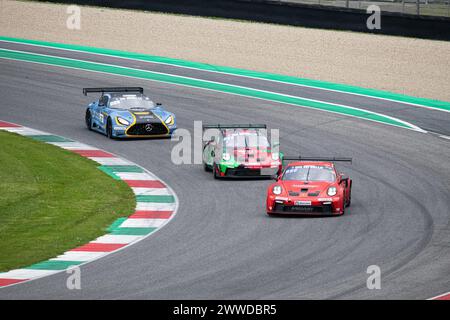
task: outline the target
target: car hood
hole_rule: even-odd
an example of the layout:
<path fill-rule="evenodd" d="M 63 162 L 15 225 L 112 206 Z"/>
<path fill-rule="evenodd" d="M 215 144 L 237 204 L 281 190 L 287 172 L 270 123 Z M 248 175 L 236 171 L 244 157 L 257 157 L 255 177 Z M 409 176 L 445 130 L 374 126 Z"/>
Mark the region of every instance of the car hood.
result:
<path fill-rule="evenodd" d="M 117 113 L 118 116 L 122 117 L 131 122 L 132 122 L 136 119 L 136 123 L 148 123 L 161 122 L 161 114 L 160 116 L 156 110 L 157 109 L 135 109 L 131 110 L 127 110 L 119 111 Z"/>
<path fill-rule="evenodd" d="M 335 185 L 335 182 L 317 181 L 279 181 L 282 185 L 284 190 L 291 196 L 314 196 L 314 195 L 318 196 L 325 193 L 326 194 L 329 187 Z"/>

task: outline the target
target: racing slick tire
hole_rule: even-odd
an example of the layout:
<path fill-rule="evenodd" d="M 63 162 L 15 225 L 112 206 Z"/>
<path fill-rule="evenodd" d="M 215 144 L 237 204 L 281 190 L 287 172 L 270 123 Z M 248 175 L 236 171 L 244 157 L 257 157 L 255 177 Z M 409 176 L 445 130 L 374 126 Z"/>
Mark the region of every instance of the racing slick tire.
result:
<path fill-rule="evenodd" d="M 350 207 L 351 203 L 351 194 L 352 186 L 350 186 L 349 199 L 347 203 L 346 202 L 346 207 Z"/>
<path fill-rule="evenodd" d="M 92 116 L 90 111 L 88 109 L 86 112 L 85 118 L 85 122 L 88 129 L 89 130 L 91 131 L 92 129 Z"/>
<path fill-rule="evenodd" d="M 111 118 L 108 118 L 107 121 L 106 134 L 108 138 L 113 139 L 114 139 L 113 135 L 112 134 L 112 122 Z"/>
<path fill-rule="evenodd" d="M 208 172 L 212 171 L 210 167 L 205 163 L 207 162 L 203 163 L 204 171 Z"/>

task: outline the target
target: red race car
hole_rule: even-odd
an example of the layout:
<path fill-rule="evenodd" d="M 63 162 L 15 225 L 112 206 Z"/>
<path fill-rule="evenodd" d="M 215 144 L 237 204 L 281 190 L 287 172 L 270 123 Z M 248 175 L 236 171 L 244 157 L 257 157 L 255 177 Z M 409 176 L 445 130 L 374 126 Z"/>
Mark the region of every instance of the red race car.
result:
<path fill-rule="evenodd" d="M 338 172 L 333 163 L 339 161 L 351 162 L 352 158 L 315 158 L 293 157 L 285 157 L 283 161 L 295 161 L 287 164 L 280 176 L 274 176 L 277 181 L 269 186 L 267 193 L 266 209 L 268 215 L 287 214 L 320 215 L 343 215 L 346 207 L 350 206 L 351 202 L 351 198 L 352 180 L 344 174 Z"/>

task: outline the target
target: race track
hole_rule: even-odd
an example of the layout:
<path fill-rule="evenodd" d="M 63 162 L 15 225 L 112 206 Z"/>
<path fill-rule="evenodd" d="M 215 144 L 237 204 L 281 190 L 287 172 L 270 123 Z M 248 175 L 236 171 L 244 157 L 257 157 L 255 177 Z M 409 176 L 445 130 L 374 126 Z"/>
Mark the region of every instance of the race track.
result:
<path fill-rule="evenodd" d="M 66 289 L 67 274 L 62 273 L 0 290 L 0 299 L 237 299 L 425 299 L 450 290 L 450 141 L 430 133 L 423 133 L 327 112 L 189 87 L 19 61 L 0 59 L 0 119 L 62 135 L 120 155 L 154 172 L 171 186 L 179 197 L 180 206 L 175 218 L 158 233 L 127 249 L 81 267 L 82 290 Z M 193 120 L 201 120 L 206 123 L 266 123 L 270 128 L 280 128 L 282 151 L 289 155 L 349 156 L 354 158 L 353 165 L 339 165 L 354 181 L 352 206 L 343 217 L 319 218 L 270 218 L 265 215 L 264 205 L 266 188 L 270 181 L 217 181 L 199 165 L 174 165 L 170 160 L 172 146 L 176 143 L 169 140 L 112 141 L 85 128 L 84 121 L 85 106 L 95 98 L 82 96 L 82 87 L 121 86 L 143 86 L 146 93 L 176 114 L 179 128 L 193 129 Z M 228 83 L 356 107 L 396 117 L 430 131 L 450 136 L 450 113 L 371 98 L 240 77 L 130 60 L 9 43 L 0 41 L 0 48 L 14 49 L 125 66 Z M 374 264 L 380 266 L 382 274 L 382 290 L 366 289 L 367 267 Z"/>

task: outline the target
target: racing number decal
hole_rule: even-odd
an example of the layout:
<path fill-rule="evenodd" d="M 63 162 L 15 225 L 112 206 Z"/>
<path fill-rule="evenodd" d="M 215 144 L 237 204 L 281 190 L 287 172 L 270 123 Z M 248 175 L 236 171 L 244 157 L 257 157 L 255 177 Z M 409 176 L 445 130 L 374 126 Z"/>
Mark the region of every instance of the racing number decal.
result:
<path fill-rule="evenodd" d="M 97 124 L 102 128 L 105 123 L 105 116 L 101 111 L 93 110 L 93 117 L 95 121 L 96 119 Z"/>
<path fill-rule="evenodd" d="M 104 117 L 103 113 L 99 112 L 98 116 L 99 120 L 103 125 L 104 122 Z"/>

